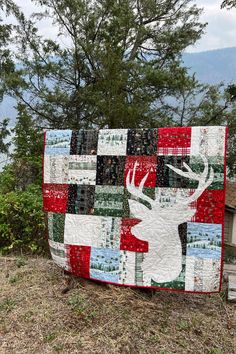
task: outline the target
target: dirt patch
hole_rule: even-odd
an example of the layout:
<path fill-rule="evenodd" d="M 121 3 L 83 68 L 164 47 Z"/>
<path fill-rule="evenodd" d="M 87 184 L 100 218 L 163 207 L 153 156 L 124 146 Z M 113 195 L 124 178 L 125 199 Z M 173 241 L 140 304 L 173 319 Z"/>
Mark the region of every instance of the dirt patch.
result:
<path fill-rule="evenodd" d="M 47 353 L 135 353 L 157 353 L 161 354 L 188 353 L 235 354 L 235 319 L 236 306 L 225 301 L 225 292 L 214 295 L 197 295 L 171 292 L 143 290 L 100 284 L 76 278 L 65 276 L 62 271 L 50 260 L 41 258 L 0 258 L 1 273 L 0 278 L 0 354 Z"/>

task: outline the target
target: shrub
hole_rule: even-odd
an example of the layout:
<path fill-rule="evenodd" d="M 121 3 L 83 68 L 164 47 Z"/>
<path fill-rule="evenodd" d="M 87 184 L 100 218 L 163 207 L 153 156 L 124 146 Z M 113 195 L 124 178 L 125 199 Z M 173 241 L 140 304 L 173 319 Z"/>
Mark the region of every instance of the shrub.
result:
<path fill-rule="evenodd" d="M 5 253 L 20 250 L 24 252 L 37 253 L 45 253 L 48 249 L 46 238 L 46 228 L 45 215 L 42 209 L 42 194 L 41 187 L 37 185 L 31 184 L 24 190 L 11 191 L 5 194 L 0 192 L 0 249 L 1 253 Z"/>

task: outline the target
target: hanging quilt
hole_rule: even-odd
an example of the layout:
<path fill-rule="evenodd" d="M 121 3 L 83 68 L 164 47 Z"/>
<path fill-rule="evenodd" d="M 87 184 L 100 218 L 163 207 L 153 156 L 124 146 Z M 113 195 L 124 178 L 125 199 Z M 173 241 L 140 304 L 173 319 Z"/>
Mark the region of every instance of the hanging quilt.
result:
<path fill-rule="evenodd" d="M 77 276 L 120 285 L 209 293 L 219 291 L 221 286 L 225 185 L 225 161 L 226 127 L 181 127 L 179 128 L 83 130 L 76 131 L 66 130 L 54 130 L 45 132 L 43 200 L 44 209 L 48 214 L 49 243 L 52 257 L 57 264 Z"/>

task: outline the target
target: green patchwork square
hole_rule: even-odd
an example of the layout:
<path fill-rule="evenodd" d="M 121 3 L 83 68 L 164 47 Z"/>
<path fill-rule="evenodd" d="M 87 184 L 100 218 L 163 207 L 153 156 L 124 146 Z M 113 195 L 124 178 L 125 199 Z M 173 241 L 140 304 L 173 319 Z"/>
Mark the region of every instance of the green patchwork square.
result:
<path fill-rule="evenodd" d="M 49 239 L 55 242 L 63 243 L 64 241 L 64 230 L 65 218 L 65 214 L 55 213 L 49 213 L 48 216 L 48 225 Z"/>
<path fill-rule="evenodd" d="M 130 199 L 134 199 L 136 200 L 150 209 L 150 204 L 146 201 L 139 198 L 137 198 L 131 195 L 129 191 L 125 188 L 124 195 L 123 215 L 123 217 L 127 217 L 125 218 L 131 217 L 130 212 L 129 204 L 128 200 Z M 152 199 L 155 200 L 155 188 L 144 187 L 143 189 L 143 193 Z"/>
<path fill-rule="evenodd" d="M 124 191 L 124 187 L 122 186 L 102 186 L 104 185 L 99 186 L 97 185 L 95 189 L 94 213 L 96 215 L 106 216 L 121 217 L 123 216 L 123 205 Z"/>
<path fill-rule="evenodd" d="M 208 158 L 209 164 L 209 170 L 210 172 L 210 167 L 212 167 L 214 171 L 214 177 L 213 181 L 209 187 L 207 189 L 215 190 L 220 189 L 220 190 L 224 189 L 224 160 L 222 156 L 211 156 Z M 192 170 L 195 173 L 200 174 L 204 169 L 204 163 L 201 157 L 199 156 L 191 156 L 189 165 Z M 198 181 L 195 181 L 191 179 L 189 179 L 188 186 L 188 188 L 192 189 L 196 189 L 198 186 Z"/>

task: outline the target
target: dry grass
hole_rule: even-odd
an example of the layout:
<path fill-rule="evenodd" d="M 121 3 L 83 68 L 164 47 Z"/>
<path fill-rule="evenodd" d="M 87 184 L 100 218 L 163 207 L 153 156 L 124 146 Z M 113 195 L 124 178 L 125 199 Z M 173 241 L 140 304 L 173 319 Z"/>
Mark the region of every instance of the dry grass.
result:
<path fill-rule="evenodd" d="M 0 278 L 1 287 L 0 294 L 0 354 L 41 353 L 104 353 L 158 353 L 162 354 L 189 353 L 234 354 L 235 317 L 235 306 L 225 302 L 225 293 L 214 295 L 195 295 L 182 293 L 145 291 L 107 285 L 97 284 L 89 281 L 67 277 L 62 271 L 49 260 L 40 258 L 34 259 L 0 258 L 1 273 Z M 65 293 L 68 282 L 71 289 Z"/>

